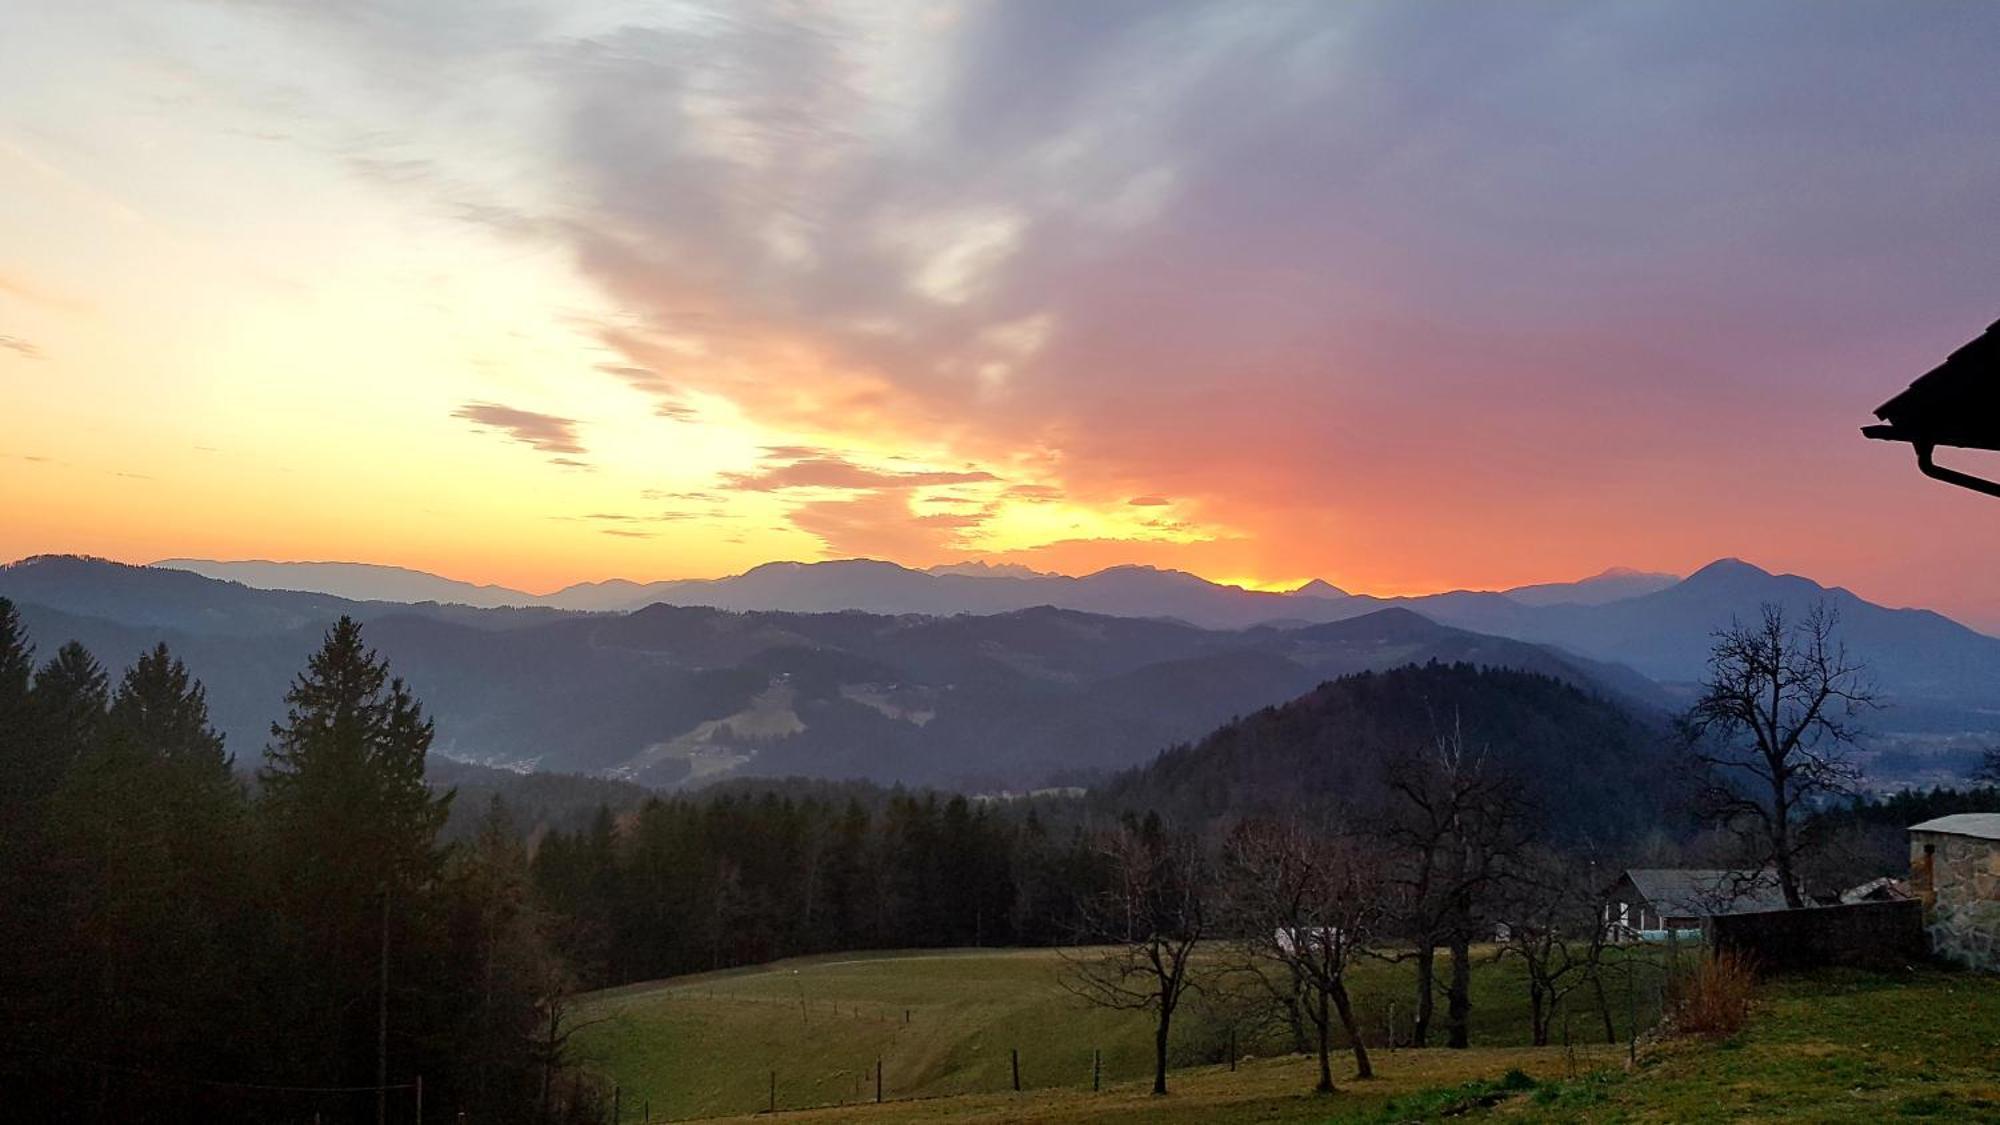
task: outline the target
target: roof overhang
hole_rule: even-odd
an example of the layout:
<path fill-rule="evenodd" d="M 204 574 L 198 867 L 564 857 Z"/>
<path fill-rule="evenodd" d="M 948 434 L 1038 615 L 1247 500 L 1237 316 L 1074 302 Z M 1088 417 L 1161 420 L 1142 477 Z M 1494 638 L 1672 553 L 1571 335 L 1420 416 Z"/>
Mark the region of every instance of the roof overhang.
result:
<path fill-rule="evenodd" d="M 1937 447 L 2000 451 L 2000 323 L 1993 324 L 1980 336 L 1953 352 L 1944 362 L 1915 380 L 1906 390 L 1879 406 L 1874 413 L 1883 422 L 1861 428 L 1869 439 L 1908 443 L 1914 448 L 1920 471 L 1928 477 L 1987 495 L 2000 497 L 2000 483 L 1936 464 L 1935 455 Z"/>

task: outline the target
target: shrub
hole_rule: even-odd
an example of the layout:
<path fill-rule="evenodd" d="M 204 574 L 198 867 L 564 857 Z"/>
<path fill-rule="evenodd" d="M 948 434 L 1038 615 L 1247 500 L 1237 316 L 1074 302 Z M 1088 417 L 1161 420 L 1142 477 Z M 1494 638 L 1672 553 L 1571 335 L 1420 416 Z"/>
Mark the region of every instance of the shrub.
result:
<path fill-rule="evenodd" d="M 1747 1020 L 1756 977 L 1748 959 L 1731 951 L 1712 951 L 1703 957 L 1696 967 L 1673 982 L 1669 997 L 1671 1025 L 1676 1033 L 1723 1040 L 1741 1030 Z"/>

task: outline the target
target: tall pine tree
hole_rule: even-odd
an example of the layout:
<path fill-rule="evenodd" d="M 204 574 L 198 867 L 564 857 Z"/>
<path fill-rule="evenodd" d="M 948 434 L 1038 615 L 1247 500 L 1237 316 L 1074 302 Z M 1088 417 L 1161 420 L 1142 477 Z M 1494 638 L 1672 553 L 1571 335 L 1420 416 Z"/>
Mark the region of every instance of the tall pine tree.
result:
<path fill-rule="evenodd" d="M 291 1021 L 315 1030 L 293 1043 L 293 1072 L 350 1081 L 371 1077 L 384 929 L 388 929 L 389 963 L 429 940 L 425 892 L 440 876 L 442 857 L 435 840 L 448 810 L 449 795 L 434 798 L 424 782 L 424 767 L 434 728 L 407 687 L 364 642 L 359 624 L 343 616 L 286 694 L 287 718 L 273 726 L 261 780 L 260 812 L 285 941 L 305 963 L 320 966 Z M 422 984 L 404 979 L 391 984 L 392 997 Z"/>
<path fill-rule="evenodd" d="M 159 1068 L 188 1075 L 234 1074 L 243 1057 L 228 1047 L 231 1031 L 249 1019 L 248 996 L 236 985 L 248 942 L 249 891 L 243 793 L 208 717 L 204 689 L 162 644 L 143 654 L 124 674 L 94 737 L 66 773 L 51 802 L 50 835 L 57 845 L 68 908 L 67 937 L 79 1010 L 89 1014 L 74 1038 L 79 1052 L 112 1065 Z M 107 1116 L 144 1112 L 144 1104 L 111 1100 L 93 1111 Z"/>

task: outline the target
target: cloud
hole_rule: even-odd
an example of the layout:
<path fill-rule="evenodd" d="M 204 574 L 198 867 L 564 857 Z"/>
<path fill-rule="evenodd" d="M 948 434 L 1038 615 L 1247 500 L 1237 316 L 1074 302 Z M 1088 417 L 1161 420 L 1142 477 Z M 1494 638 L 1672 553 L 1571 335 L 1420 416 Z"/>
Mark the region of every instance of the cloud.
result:
<path fill-rule="evenodd" d="M 842 456 L 827 451 L 800 447 L 778 447 L 766 451 L 776 463 L 767 463 L 752 471 L 720 473 L 717 486 L 734 491 L 769 492 L 803 488 L 849 490 L 905 489 L 928 486 L 993 482 L 999 479 L 990 472 L 978 469 L 909 471 L 876 469 L 858 465 Z"/>
<path fill-rule="evenodd" d="M 1144 495 L 1130 498 L 1126 502 L 1128 506 L 1165 506 L 1171 504 L 1171 500 L 1165 497 L 1156 495 Z"/>
<path fill-rule="evenodd" d="M 651 369 L 636 366 L 613 364 L 601 364 L 598 369 L 621 379 L 636 390 L 655 395 L 671 395 L 677 393 L 677 387 Z"/>
<path fill-rule="evenodd" d="M 680 400 L 680 390 L 675 384 L 651 368 L 622 364 L 601 364 L 598 369 L 619 378 L 633 388 L 655 399 L 654 412 L 655 416 L 681 422 L 692 422 L 698 418 L 697 412 Z"/>
<path fill-rule="evenodd" d="M 610 513 L 602 512 L 585 514 L 579 517 L 565 516 L 556 516 L 550 518 L 563 519 L 578 519 L 589 521 L 629 524 L 634 523 L 669 522 L 698 518 L 702 513 L 674 510 L 667 510 L 644 514 Z"/>
<path fill-rule="evenodd" d="M 790 522 L 797 529 L 817 538 L 830 556 L 897 559 L 912 565 L 927 565 L 963 556 L 966 550 L 961 533 L 976 530 L 984 520 L 983 514 L 966 513 L 912 514 L 906 495 L 894 492 L 871 492 L 849 499 L 818 501 L 802 504 L 790 514 Z"/>
<path fill-rule="evenodd" d="M 35 360 L 43 358 L 43 354 L 40 348 L 28 341 L 17 336 L 5 335 L 0 335 L 0 348 L 11 351 L 26 359 Z"/>
<path fill-rule="evenodd" d="M 581 454 L 587 452 L 576 434 L 577 422 L 573 419 L 529 411 L 486 402 L 473 402 L 461 406 L 451 416 L 472 422 L 476 425 L 504 432 L 513 440 L 526 444 L 542 452 L 562 454 Z M 559 458 L 558 463 L 580 468 L 583 463 Z"/>

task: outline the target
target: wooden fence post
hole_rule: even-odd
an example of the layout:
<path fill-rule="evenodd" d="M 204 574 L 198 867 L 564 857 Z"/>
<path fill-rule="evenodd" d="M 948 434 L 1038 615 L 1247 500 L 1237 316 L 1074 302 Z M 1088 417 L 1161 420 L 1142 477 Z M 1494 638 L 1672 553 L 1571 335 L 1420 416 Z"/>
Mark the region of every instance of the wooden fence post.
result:
<path fill-rule="evenodd" d="M 1237 1068 L 1237 1036 L 1236 1029 L 1232 1026 L 1229 1033 L 1229 1068 L 1231 1072 L 1235 1072 Z"/>
<path fill-rule="evenodd" d="M 776 1082 L 775 1069 L 770 1071 L 769 1100 L 769 1111 L 774 1113 L 776 1108 Z"/>
<path fill-rule="evenodd" d="M 423 1117 L 423 1078 L 420 1074 L 415 1077 L 414 1089 L 415 1109 L 415 1125 L 422 1125 Z"/>
<path fill-rule="evenodd" d="M 1019 1092 L 1021 1088 L 1020 1075 L 1019 1052 L 1017 1047 L 1011 1050 L 1012 1084 L 1013 1092 Z"/>
<path fill-rule="evenodd" d="M 614 1083 L 613 1114 L 612 1121 L 613 1125 L 621 1125 L 622 1119 L 622 1089 Z"/>
<path fill-rule="evenodd" d="M 1101 1050 L 1093 1048 L 1093 1092 L 1101 1091 Z"/>
<path fill-rule="evenodd" d="M 875 1100 L 879 1105 L 883 1100 L 883 1059 L 878 1055 L 877 1065 L 875 1069 Z"/>

